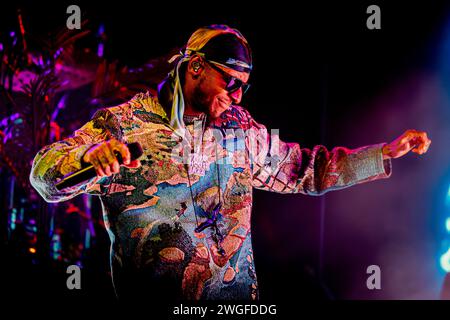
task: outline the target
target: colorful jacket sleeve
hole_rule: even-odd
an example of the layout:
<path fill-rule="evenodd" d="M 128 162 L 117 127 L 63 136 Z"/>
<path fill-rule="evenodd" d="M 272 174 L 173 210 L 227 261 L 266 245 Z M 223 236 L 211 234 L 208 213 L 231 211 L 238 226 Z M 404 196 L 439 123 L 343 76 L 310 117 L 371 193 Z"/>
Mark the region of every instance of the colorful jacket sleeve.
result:
<path fill-rule="evenodd" d="M 330 151 L 322 145 L 317 145 L 311 150 L 307 148 L 301 148 L 298 143 L 287 143 L 279 140 L 278 132 L 268 132 L 265 126 L 258 124 L 247 112 L 249 128 L 246 144 L 248 148 L 252 172 L 252 182 L 254 188 L 283 193 L 301 193 L 311 195 L 321 195 L 332 190 L 342 189 L 353 185 L 378 179 L 387 178 L 391 175 L 391 160 L 383 160 L 382 151 L 383 143 L 363 147 L 355 149 L 350 149 L 343 147 L 336 147 Z"/>
<path fill-rule="evenodd" d="M 59 191 L 54 187 L 59 179 L 68 174 L 79 170 L 83 167 L 82 158 L 86 151 L 94 145 L 103 141 L 109 140 L 114 137 L 121 141 L 121 132 L 119 123 L 113 113 L 105 109 L 96 112 L 91 120 L 78 130 L 70 137 L 64 140 L 46 146 L 38 152 L 33 161 L 30 177 L 30 181 L 32 185 L 47 202 L 59 202 L 71 199 L 77 195 L 83 193 L 97 194 L 100 195 L 103 193 L 103 185 L 111 178 L 107 177 L 100 178 L 96 177 L 91 179 L 85 183 Z"/>

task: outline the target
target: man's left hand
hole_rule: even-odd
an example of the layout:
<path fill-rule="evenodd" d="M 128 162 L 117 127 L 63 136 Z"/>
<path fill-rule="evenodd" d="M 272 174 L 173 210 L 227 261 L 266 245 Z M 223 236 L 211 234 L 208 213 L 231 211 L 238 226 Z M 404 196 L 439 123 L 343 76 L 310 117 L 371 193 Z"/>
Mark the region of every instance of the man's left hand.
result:
<path fill-rule="evenodd" d="M 410 151 L 414 152 L 420 155 L 426 153 L 431 143 L 431 141 L 427 136 L 426 132 L 410 129 L 403 134 L 391 143 L 385 145 L 382 150 L 384 160 L 393 158 L 397 158 L 401 157 L 406 154 Z"/>

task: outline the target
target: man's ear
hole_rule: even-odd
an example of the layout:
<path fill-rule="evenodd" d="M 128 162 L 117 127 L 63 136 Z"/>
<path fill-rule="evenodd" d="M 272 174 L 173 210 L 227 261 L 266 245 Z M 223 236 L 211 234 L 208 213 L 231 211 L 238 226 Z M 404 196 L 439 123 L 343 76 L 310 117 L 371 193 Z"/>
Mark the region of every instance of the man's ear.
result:
<path fill-rule="evenodd" d="M 189 72 L 190 73 L 191 73 L 193 77 L 198 77 L 204 69 L 204 64 L 200 57 L 196 56 L 194 56 L 189 62 L 188 68 Z"/>

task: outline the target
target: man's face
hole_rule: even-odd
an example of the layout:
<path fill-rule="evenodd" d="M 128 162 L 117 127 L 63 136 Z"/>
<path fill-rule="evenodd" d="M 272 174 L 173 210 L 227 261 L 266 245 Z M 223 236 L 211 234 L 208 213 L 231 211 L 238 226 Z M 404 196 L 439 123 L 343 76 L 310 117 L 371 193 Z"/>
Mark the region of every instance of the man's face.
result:
<path fill-rule="evenodd" d="M 193 106 L 198 110 L 207 113 L 212 118 L 218 118 L 223 112 L 229 108 L 231 104 L 239 104 L 242 98 L 243 92 L 241 87 L 235 91 L 231 92 L 226 91 L 227 83 L 227 78 L 231 76 L 242 81 L 243 83 L 247 83 L 250 75 L 247 73 L 237 71 L 217 65 L 211 66 L 210 63 L 205 61 L 204 64 L 204 69 L 201 74 L 197 85 L 193 91 L 192 102 Z M 216 70 L 218 68 L 221 70 Z"/>

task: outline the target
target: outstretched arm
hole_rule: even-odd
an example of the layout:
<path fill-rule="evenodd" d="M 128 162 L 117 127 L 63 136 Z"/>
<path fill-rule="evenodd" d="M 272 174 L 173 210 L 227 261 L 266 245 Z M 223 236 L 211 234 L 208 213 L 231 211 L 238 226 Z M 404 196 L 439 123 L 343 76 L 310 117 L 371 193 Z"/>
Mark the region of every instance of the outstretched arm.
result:
<path fill-rule="evenodd" d="M 258 124 L 249 116 L 250 128 L 256 133 L 248 137 L 248 146 L 250 154 L 253 179 L 253 187 L 260 189 L 283 193 L 302 193 L 312 195 L 320 195 L 332 190 L 345 188 L 357 184 L 389 177 L 391 173 L 391 158 L 397 158 L 412 150 L 417 153 L 421 154 L 427 151 L 430 143 L 424 132 L 409 130 L 390 144 L 382 143 L 354 149 L 350 149 L 343 147 L 336 147 L 330 151 L 325 147 L 320 145 L 316 146 L 311 150 L 307 148 L 301 148 L 299 144 L 280 141 L 277 135 L 270 134 L 263 125 Z"/>

